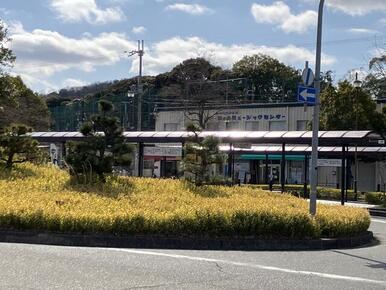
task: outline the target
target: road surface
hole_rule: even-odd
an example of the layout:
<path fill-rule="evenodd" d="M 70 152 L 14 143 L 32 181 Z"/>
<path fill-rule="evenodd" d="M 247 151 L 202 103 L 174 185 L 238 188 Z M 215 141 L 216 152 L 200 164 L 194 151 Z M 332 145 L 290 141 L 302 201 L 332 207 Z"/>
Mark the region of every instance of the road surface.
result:
<path fill-rule="evenodd" d="M 208 251 L 127 249 L 70 247 L 0 243 L 0 289 L 386 289 L 386 218 L 372 218 L 371 230 L 381 242 L 376 246 L 347 250 L 283 252 Z"/>

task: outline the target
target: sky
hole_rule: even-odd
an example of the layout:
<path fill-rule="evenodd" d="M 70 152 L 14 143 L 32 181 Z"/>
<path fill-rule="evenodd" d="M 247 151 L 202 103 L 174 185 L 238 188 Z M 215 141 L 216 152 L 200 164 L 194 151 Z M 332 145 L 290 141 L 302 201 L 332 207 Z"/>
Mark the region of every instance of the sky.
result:
<path fill-rule="evenodd" d="M 138 75 L 138 57 L 126 53 L 137 49 L 137 40 L 145 40 L 144 75 L 155 75 L 169 70 L 187 58 L 204 57 L 216 65 L 229 68 L 244 56 L 259 53 L 267 54 L 301 70 L 307 60 L 314 66 L 318 0 L 284 0 L 280 1 L 264 0 L 184 0 L 2 0 L 0 4 L 0 18 L 8 29 L 12 41 L 8 44 L 17 56 L 17 60 L 10 72 L 21 77 L 35 91 L 45 93 L 68 87 L 80 86 L 92 83 L 132 77 Z M 327 0 L 324 12 L 322 70 L 332 70 L 336 81 L 343 79 L 353 71 L 360 71 L 362 76 L 367 72 L 369 60 L 380 53 L 386 46 L 386 0 Z"/>

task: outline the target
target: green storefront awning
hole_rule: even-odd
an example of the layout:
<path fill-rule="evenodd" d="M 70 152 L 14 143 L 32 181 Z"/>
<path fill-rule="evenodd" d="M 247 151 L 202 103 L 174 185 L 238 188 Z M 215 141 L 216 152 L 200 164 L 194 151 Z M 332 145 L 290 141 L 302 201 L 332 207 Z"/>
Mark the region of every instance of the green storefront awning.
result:
<path fill-rule="evenodd" d="M 266 155 L 264 154 L 242 154 L 244 155 L 240 155 L 240 160 L 264 160 L 266 159 Z M 285 155 L 285 159 L 289 161 L 303 161 L 305 160 L 305 156 L 303 155 Z M 268 156 L 268 160 L 281 160 L 282 156 L 282 155 L 279 154 L 275 155 L 269 154 Z"/>

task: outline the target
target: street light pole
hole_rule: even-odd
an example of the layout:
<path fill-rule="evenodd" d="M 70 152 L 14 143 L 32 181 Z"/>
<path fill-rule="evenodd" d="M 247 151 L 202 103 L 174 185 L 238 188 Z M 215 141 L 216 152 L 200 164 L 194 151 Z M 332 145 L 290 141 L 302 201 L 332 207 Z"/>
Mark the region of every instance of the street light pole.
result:
<path fill-rule="evenodd" d="M 324 4 L 325 0 L 320 0 L 319 7 L 318 16 L 317 37 L 316 56 L 315 79 L 315 91 L 316 89 L 315 97 L 316 97 L 314 109 L 313 120 L 312 144 L 311 165 L 310 183 L 311 187 L 310 198 L 310 214 L 315 216 L 316 212 L 317 184 L 317 171 L 318 149 L 318 141 L 319 125 L 320 103 L 320 89 L 321 57 L 322 31 L 323 13 Z"/>
<path fill-rule="evenodd" d="M 356 73 L 355 78 L 355 80 L 353 84 L 355 89 L 355 130 L 358 130 L 358 100 L 359 88 L 361 87 L 362 83 L 359 79 L 358 81 L 358 73 Z M 357 145 L 355 145 L 355 157 L 354 155 L 355 163 L 355 170 L 354 190 L 355 196 L 357 196 L 358 186 L 358 166 L 357 149 Z"/>

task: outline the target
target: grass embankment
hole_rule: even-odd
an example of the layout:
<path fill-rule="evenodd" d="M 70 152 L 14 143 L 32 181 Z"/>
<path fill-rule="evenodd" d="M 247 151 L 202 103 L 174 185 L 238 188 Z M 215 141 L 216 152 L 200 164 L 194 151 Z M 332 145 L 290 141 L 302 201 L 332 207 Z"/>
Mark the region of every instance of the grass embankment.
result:
<path fill-rule="evenodd" d="M 69 232 L 106 232 L 122 234 L 168 234 L 175 235 L 248 236 L 298 238 L 350 236 L 368 230 L 370 219 L 366 210 L 336 206 L 318 205 L 318 215 L 313 219 L 308 213 L 308 202 L 287 194 L 283 195 L 246 187 L 228 187 L 212 186 L 197 188 L 178 180 L 169 180 L 130 178 L 109 178 L 106 184 L 91 186 L 72 186 L 68 173 L 51 167 L 39 167 L 28 164 L 18 167 L 10 176 L 3 173 L 0 182 L 0 228 L 35 229 Z"/>

